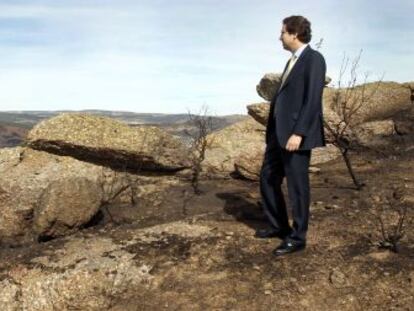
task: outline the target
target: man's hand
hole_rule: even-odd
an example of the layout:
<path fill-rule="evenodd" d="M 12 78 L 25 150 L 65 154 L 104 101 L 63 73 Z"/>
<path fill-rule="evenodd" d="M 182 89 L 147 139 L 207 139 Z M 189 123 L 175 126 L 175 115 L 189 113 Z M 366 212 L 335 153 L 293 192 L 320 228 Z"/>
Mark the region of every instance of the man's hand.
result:
<path fill-rule="evenodd" d="M 297 134 L 292 134 L 288 140 L 287 142 L 286 149 L 291 152 L 294 151 L 298 150 L 302 140 L 302 136 L 296 135 Z"/>

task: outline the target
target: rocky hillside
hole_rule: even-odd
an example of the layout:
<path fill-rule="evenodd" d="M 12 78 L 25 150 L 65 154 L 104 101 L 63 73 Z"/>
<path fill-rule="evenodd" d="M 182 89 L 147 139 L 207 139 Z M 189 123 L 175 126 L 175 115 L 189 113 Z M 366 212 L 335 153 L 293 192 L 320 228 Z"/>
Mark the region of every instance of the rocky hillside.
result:
<path fill-rule="evenodd" d="M 312 175 L 312 199 L 308 246 L 306 250 L 283 258 L 274 259 L 270 253 L 280 241 L 276 238 L 266 241 L 253 238 L 255 230 L 266 225 L 258 203 L 258 183 L 239 180 L 204 180 L 201 185 L 202 196 L 187 197 L 185 193 L 192 193 L 188 183 L 176 180 L 161 192 L 147 192 L 147 198 L 155 195 L 159 199 L 153 203 L 141 197 L 135 205 L 113 205 L 103 212 L 100 220 L 68 236 L 22 246 L 3 242 L 0 254 L 0 301 L 4 310 L 99 310 L 122 311 L 171 309 L 176 310 L 265 310 L 269 309 L 310 310 L 409 310 L 414 303 L 414 230 L 408 226 L 398 254 L 379 248 L 380 234 L 372 214 L 372 206 L 365 204 L 366 191 L 360 192 L 353 189 L 342 161 L 338 159 L 322 165 L 320 173 Z M 414 140 L 406 136 L 404 142 L 389 140 L 385 159 L 374 153 L 362 153 L 354 158 L 358 174 L 367 184 L 388 185 L 403 182 L 412 193 L 414 181 L 408 168 L 414 165 Z M 412 218 L 414 214 L 410 208 L 408 216 Z M 412 195 L 406 199 L 413 204 Z"/>
<path fill-rule="evenodd" d="M 411 169 L 414 165 L 414 109 L 404 88 L 397 84 L 383 84 L 378 105 L 362 112 L 358 126 L 348 133 L 362 147 L 349 152 L 357 178 L 365 185 L 361 192 L 356 190 L 337 149 L 332 145 L 314 151 L 311 170 L 311 215 L 307 246 L 304 251 L 276 258 L 270 253 L 281 242 L 277 239 L 262 240 L 254 237 L 255 230 L 267 226 L 261 207 L 258 180 L 264 147 L 264 132 L 269 110 L 268 97 L 280 81 L 280 75 L 266 75 L 257 87 L 265 102 L 247 106 L 249 115 L 223 128 L 218 128 L 207 136 L 208 148 L 203 163 L 198 196 L 193 192 L 191 164 L 192 153 L 187 144 L 161 126 L 146 124 L 132 126 L 116 118 L 88 113 L 63 113 L 47 118 L 36 112 L 37 120 L 30 128 L 24 146 L 0 149 L 0 305 L 2 311 L 102 310 L 117 311 L 151 310 L 376 310 L 411 310 L 414 305 L 414 181 Z M 327 87 L 323 98 L 325 118 L 334 125 L 339 113 L 332 108 L 332 89 Z M 392 240 L 401 237 L 392 249 Z M 376 114 L 375 118 L 367 117 L 370 111 Z M 395 234 L 398 223 L 403 230 Z"/>

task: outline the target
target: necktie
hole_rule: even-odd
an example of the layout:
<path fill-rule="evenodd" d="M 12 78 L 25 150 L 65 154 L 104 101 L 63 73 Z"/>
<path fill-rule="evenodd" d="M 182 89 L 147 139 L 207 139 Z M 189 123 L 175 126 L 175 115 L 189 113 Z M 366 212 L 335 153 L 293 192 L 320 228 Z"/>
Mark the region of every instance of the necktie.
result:
<path fill-rule="evenodd" d="M 288 66 L 285 72 L 282 77 L 282 81 L 281 86 L 283 85 L 286 80 L 297 59 L 298 58 L 294 55 L 293 54 L 291 58 L 290 58 Z"/>

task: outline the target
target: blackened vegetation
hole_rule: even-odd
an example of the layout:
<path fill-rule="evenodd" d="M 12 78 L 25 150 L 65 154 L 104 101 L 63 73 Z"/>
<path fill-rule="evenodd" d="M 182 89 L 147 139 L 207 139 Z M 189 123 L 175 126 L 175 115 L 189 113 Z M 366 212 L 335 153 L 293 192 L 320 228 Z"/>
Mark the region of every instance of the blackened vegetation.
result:
<path fill-rule="evenodd" d="M 208 106 L 203 106 L 201 110 L 200 114 L 196 115 L 191 114 L 190 112 L 188 113 L 189 121 L 197 130 L 193 132 L 186 131 L 186 133 L 190 139 L 190 152 L 191 168 L 192 172 L 191 177 L 191 184 L 195 194 L 199 195 L 202 193 L 199 187 L 200 174 L 202 170 L 202 163 L 205 158 L 206 150 L 212 145 L 213 141 L 210 139 L 208 139 L 208 135 L 214 131 L 213 117 L 208 115 Z"/>
<path fill-rule="evenodd" d="M 408 210 L 410 206 L 406 200 L 406 190 L 404 185 L 393 185 L 389 190 L 372 188 L 370 192 L 369 201 L 371 205 L 371 209 L 370 210 L 376 221 L 377 230 L 379 237 L 379 246 L 382 248 L 388 249 L 396 253 L 399 251 L 399 244 L 406 234 L 407 228 L 413 224 L 413 219 L 408 216 Z"/>
<path fill-rule="evenodd" d="M 377 91 L 382 78 L 376 82 L 375 88 L 367 94 L 366 85 L 368 74 L 365 74 L 363 85 L 357 87 L 357 82 L 358 78 L 357 69 L 359 64 L 362 51 L 358 55 L 352 62 L 350 69 L 350 78 L 343 89 L 343 83 L 344 75 L 348 68 L 350 61 L 348 57 L 344 56 L 340 70 L 340 75 L 338 80 L 338 84 L 333 101 L 333 109 L 337 112 L 339 119 L 336 124 L 330 124 L 325 121 L 324 125 L 326 129 L 332 136 L 334 140 L 333 144 L 339 149 L 347 168 L 349 174 L 357 190 L 361 190 L 365 184 L 356 176 L 349 153 L 349 151 L 356 147 L 357 141 L 355 137 L 349 133 L 359 124 L 356 116 L 361 108 L 374 96 Z"/>

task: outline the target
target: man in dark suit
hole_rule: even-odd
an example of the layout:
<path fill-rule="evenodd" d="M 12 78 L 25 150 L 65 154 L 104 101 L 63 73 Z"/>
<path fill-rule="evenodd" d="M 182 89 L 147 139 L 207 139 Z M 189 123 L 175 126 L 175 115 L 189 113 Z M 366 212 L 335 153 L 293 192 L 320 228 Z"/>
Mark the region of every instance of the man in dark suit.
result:
<path fill-rule="evenodd" d="M 260 186 L 263 208 L 271 228 L 258 230 L 255 236 L 262 238 L 278 237 L 284 240 L 273 252 L 274 255 L 278 256 L 304 249 L 306 245 L 306 235 L 308 228 L 310 197 L 309 176 L 308 172 L 312 148 L 325 146 L 322 109 L 322 99 L 326 70 L 326 65 L 323 56 L 308 45 L 311 38 L 311 31 L 310 22 L 302 16 L 291 16 L 284 19 L 280 37 L 284 48 L 292 53 L 292 57 L 287 64 L 283 73 L 281 85 L 272 99 L 266 132 L 266 150 L 261 171 Z M 284 177 L 286 177 L 289 200 L 292 210 L 293 226 L 290 226 L 285 202 L 281 187 Z"/>

